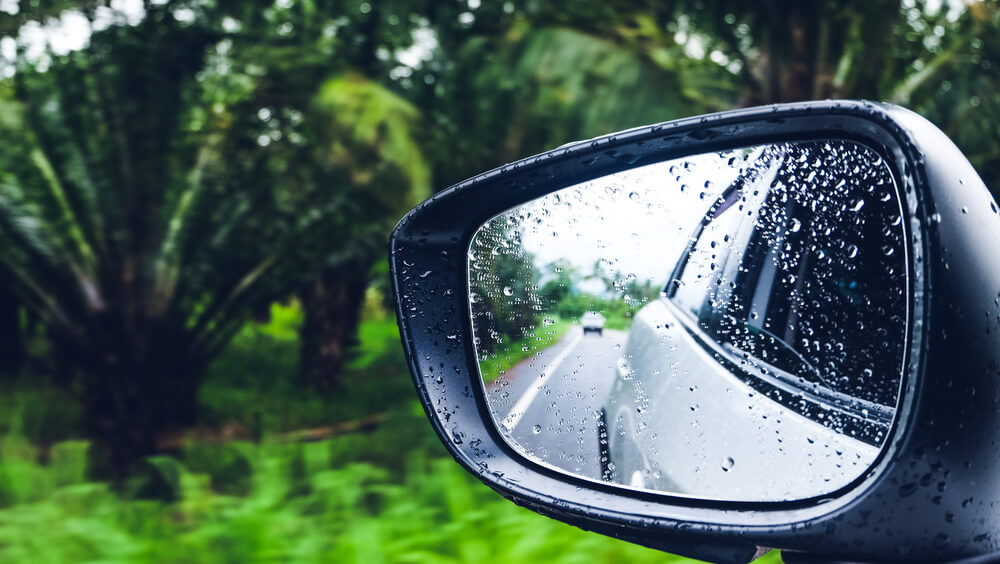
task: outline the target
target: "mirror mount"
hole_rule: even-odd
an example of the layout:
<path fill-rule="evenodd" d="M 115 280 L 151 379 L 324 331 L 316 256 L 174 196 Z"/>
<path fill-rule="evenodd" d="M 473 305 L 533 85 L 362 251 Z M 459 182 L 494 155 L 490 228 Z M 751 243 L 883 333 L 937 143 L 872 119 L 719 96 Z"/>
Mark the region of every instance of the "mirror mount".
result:
<path fill-rule="evenodd" d="M 1000 499 L 1000 443 L 995 436 L 1000 420 L 995 398 L 1000 396 L 1000 319 L 995 301 L 1000 290 L 1000 267 L 990 248 L 1000 237 L 1000 216 L 987 190 L 959 150 L 929 122 L 902 108 L 865 102 L 836 101 L 781 105 L 735 111 L 638 128 L 574 144 L 479 175 L 440 193 L 403 218 L 392 235 L 390 263 L 401 337 L 417 390 L 432 425 L 455 459 L 487 485 L 518 504 L 576 526 L 653 547 L 718 562 L 747 562 L 764 546 L 855 561 L 907 560 L 918 556 L 941 561 L 1000 549 L 1000 525 L 992 508 Z M 846 486 L 821 497 L 788 502 L 726 502 L 638 491 L 576 478 L 535 463 L 509 446 L 493 423 L 479 378 L 469 305 L 468 252 L 473 235 L 482 223 L 507 209 L 586 180 L 664 160 L 740 146 L 827 138 L 846 139 L 873 148 L 889 163 L 905 197 L 914 307 L 921 319 L 908 336 L 908 354 L 896 416 L 882 452 L 869 471 Z"/>

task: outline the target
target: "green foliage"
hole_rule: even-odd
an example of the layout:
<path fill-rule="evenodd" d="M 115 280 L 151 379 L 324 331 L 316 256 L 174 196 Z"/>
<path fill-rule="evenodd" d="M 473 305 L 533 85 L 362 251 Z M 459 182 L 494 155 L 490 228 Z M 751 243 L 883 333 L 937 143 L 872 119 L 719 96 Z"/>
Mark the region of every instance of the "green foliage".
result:
<path fill-rule="evenodd" d="M 339 422 L 355 420 L 411 401 L 413 391 L 394 320 L 382 313 L 374 319 L 363 320 L 358 331 L 362 342 L 346 371 L 342 391 L 334 398 L 320 396 L 298 384 L 293 376 L 297 370 L 299 349 L 298 330 L 303 314 L 297 302 L 286 305 L 272 305 L 269 323 L 247 323 L 209 367 L 199 394 L 202 425 L 217 426 L 237 423 L 252 432 L 276 432 L 329 425 Z"/>
<path fill-rule="evenodd" d="M 390 563 L 491 562 L 680 562 L 662 553 L 575 529 L 513 505 L 476 481 L 450 459 L 426 455 L 421 449 L 400 451 L 402 426 L 418 427 L 426 435 L 428 428 L 413 414 L 357 443 L 346 437 L 318 443 L 237 445 L 252 474 L 251 485 L 237 495 L 217 492 L 210 474 L 198 469 L 191 448 L 172 465 L 180 497 L 172 503 L 118 497 L 103 484 L 83 482 L 82 476 L 56 479 L 73 474 L 83 453 L 44 466 L 8 455 L 0 466 L 0 475 L 37 476 L 20 483 L 22 503 L 0 509 L 0 558 L 5 561 L 60 562 L 249 562 L 262 561 Z M 403 465 L 391 470 L 367 460 L 386 443 L 391 443 Z"/>
<path fill-rule="evenodd" d="M 470 297 L 473 313 L 475 335 L 479 349 L 488 353 L 504 340 L 518 340 L 523 338 L 538 325 L 541 307 L 538 285 L 541 276 L 534 264 L 532 255 L 524 250 L 521 240 L 521 232 L 514 228 L 509 228 L 498 221 L 493 221 L 482 228 L 475 238 L 473 257 L 470 266 Z"/>
<path fill-rule="evenodd" d="M 61 387 L 55 386 L 34 374 L 24 374 L 4 379 L 0 384 L 0 435 L 12 434 L 24 437 L 33 444 L 46 445 L 58 441 L 81 436 L 81 411 L 77 398 Z"/>
<path fill-rule="evenodd" d="M 923 14 L 912 22 L 913 27 L 950 30 L 938 39 L 934 50 L 920 58 L 921 67 L 896 95 L 900 101 L 937 123 L 965 153 L 996 198 L 1000 191 L 1000 142 L 996 141 L 996 124 L 1000 122 L 1000 91 L 996 69 L 1000 62 L 1000 7 L 996 3 L 979 2 L 974 4 L 954 23 L 948 22 L 943 9 L 939 13 Z"/>
<path fill-rule="evenodd" d="M 545 282 L 539 290 L 539 295 L 542 305 L 546 310 L 550 310 L 571 294 L 574 290 L 579 278 L 572 264 L 567 260 L 563 260 L 545 265 L 545 272 L 554 272 L 554 276 Z"/>
<path fill-rule="evenodd" d="M 542 324 L 532 328 L 521 338 L 511 340 L 503 339 L 492 351 L 480 351 L 479 362 L 480 374 L 486 383 L 491 382 L 522 361 L 559 342 L 575 323 L 568 318 L 564 319 L 554 315 L 544 316 Z"/>
<path fill-rule="evenodd" d="M 157 432 L 195 423 L 196 393 L 205 367 L 253 315 L 345 263 L 363 273 L 384 251 L 384 236 L 402 212 L 429 194 L 430 170 L 417 138 L 420 113 L 413 105 L 378 82 L 351 70 L 344 58 L 317 59 L 309 44 L 286 50 L 285 39 L 265 22 L 234 21 L 227 6 L 206 7 L 190 22 L 178 21 L 172 5 L 145 5 L 147 12 L 137 25 L 92 26 L 89 46 L 60 57 L 50 53 L 41 62 L 19 57 L 15 77 L 0 83 L 0 132 L 10 140 L 0 150 L 0 280 L 45 326 L 61 382 L 82 389 L 91 436 L 110 449 L 113 470 L 121 474 L 135 456 L 152 453 Z M 322 29 L 312 28 L 317 49 L 330 48 Z M 220 34 L 220 28 L 235 26 L 245 31 Z M 274 12 L 266 17 L 278 21 L 291 16 Z"/>
<path fill-rule="evenodd" d="M 712 101 L 706 89 L 696 93 L 693 82 L 637 53 L 633 46 L 621 42 L 619 37 L 606 37 L 565 27 L 544 17 L 537 21 L 515 20 L 505 29 L 471 36 L 444 55 L 455 70 L 440 79 L 442 97 L 431 101 L 432 109 L 446 117 L 442 132 L 449 135 L 440 148 L 447 152 L 433 157 L 445 182 L 457 181 L 471 174 L 577 139 L 583 139 L 645 123 L 662 121 L 731 105 Z"/>

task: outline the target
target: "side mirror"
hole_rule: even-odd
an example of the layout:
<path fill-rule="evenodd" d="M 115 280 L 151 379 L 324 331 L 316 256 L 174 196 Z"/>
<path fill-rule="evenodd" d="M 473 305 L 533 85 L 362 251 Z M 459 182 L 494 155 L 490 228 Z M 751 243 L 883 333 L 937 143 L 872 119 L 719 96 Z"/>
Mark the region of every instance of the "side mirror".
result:
<path fill-rule="evenodd" d="M 424 202 L 402 220 L 391 238 L 391 265 L 400 331 L 417 389 L 436 431 L 459 463 L 492 488 L 519 504 L 572 525 L 712 562 L 749 562 L 770 547 L 782 549 L 787 562 L 949 560 L 999 551 L 1000 527 L 993 508 L 1000 500 L 1000 269 L 990 246 L 1000 239 L 1000 216 L 993 199 L 965 157 L 939 130 L 918 115 L 894 106 L 842 101 L 753 108 L 649 126 L 572 144 L 475 177 Z"/>

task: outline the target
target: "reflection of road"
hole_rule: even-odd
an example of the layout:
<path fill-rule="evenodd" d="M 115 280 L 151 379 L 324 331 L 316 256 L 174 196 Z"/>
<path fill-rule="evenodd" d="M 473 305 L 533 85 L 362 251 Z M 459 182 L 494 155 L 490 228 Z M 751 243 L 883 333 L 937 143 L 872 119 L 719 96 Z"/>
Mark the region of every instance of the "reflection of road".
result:
<path fill-rule="evenodd" d="M 541 351 L 510 369 L 488 387 L 488 398 L 495 420 L 510 431 L 510 437 L 532 457 L 573 473 L 599 479 L 600 473 L 596 414 L 606 401 L 614 379 L 616 363 L 621 358 L 626 334 L 620 331 L 605 330 L 603 335 L 583 334 L 580 326 L 574 326 L 558 343 Z"/>

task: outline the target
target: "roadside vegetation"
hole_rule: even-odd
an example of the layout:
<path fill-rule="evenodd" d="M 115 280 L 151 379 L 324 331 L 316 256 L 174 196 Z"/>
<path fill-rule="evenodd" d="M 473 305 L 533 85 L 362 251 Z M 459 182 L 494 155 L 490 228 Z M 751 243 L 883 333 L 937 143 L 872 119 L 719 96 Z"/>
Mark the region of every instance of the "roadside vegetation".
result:
<path fill-rule="evenodd" d="M 273 306 L 269 323 L 247 325 L 210 368 L 200 398 L 204 416 L 203 426 L 178 437 L 168 453 L 148 458 L 117 492 L 109 482 L 88 477 L 88 441 L 78 436 L 80 413 L 69 399 L 25 382 L 4 390 L 0 470 L 0 560 L 12 562 L 346 562 L 367 563 L 512 562 L 681 562 L 659 552 L 581 531 L 510 504 L 453 463 L 434 434 L 413 394 L 393 321 L 381 312 L 370 312 L 359 328 L 368 345 L 356 350 L 348 364 L 349 393 L 337 398 L 321 398 L 286 383 L 297 366 L 296 326 L 303 316 L 297 304 Z M 571 324 L 561 320 L 550 327 L 552 339 Z M 382 355 L 364 354 L 384 346 Z"/>
<path fill-rule="evenodd" d="M 480 373 L 485 383 L 490 383 L 518 364 L 536 355 L 545 349 L 558 343 L 574 325 L 578 325 L 577 320 L 569 320 L 556 316 L 544 316 L 541 324 L 530 330 L 521 338 L 508 342 L 504 342 L 488 353 L 480 355 L 479 361 Z"/>

